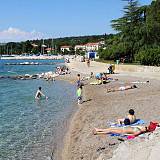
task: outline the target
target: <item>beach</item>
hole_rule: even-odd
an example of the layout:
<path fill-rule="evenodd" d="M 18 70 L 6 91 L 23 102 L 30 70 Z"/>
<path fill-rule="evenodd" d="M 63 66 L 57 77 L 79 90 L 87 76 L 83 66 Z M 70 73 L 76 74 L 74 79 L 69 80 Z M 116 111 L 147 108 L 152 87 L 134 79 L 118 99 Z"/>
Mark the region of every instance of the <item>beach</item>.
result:
<path fill-rule="evenodd" d="M 159 112 L 160 95 L 159 90 L 160 85 L 159 80 L 159 75 L 153 73 L 149 74 L 134 72 L 120 72 L 116 71 L 116 74 L 110 76 L 114 78 L 118 78 L 118 81 L 110 82 L 109 84 L 95 85 L 89 85 L 90 80 L 84 81 L 85 85 L 83 89 L 83 95 L 84 101 L 81 105 L 77 106 L 77 110 L 71 119 L 68 131 L 65 136 L 64 143 L 64 148 L 62 152 L 62 159 L 67 160 L 96 160 L 119 159 L 130 159 L 134 160 L 138 158 L 148 160 L 152 158 L 156 160 L 156 156 L 159 152 L 153 148 L 159 145 L 155 138 L 159 137 L 159 132 L 158 130 L 154 133 L 142 138 L 136 138 L 132 140 L 123 142 L 117 139 L 120 137 L 112 137 L 108 135 L 99 136 L 92 133 L 94 127 L 99 128 L 108 128 L 111 122 L 116 122 L 117 118 L 122 118 L 126 116 L 129 109 L 132 108 L 135 110 L 136 117 L 144 120 L 148 124 L 152 120 L 160 121 Z M 91 62 L 91 66 L 87 67 L 86 63 L 79 62 L 73 59 L 67 65 L 71 70 L 72 74 L 63 77 L 63 80 L 70 80 L 75 83 L 76 74 L 80 73 L 84 76 L 89 75 L 91 71 L 94 73 L 106 71 L 106 64 L 95 62 Z M 142 83 L 136 84 L 138 88 L 121 92 L 107 93 L 107 88 L 125 85 L 131 82 L 136 81 L 146 82 L 148 79 L 150 83 Z M 140 148 L 133 152 L 134 147 L 138 147 Z M 149 152 L 147 157 L 145 154 L 146 150 Z M 151 143 L 153 145 L 148 145 Z"/>

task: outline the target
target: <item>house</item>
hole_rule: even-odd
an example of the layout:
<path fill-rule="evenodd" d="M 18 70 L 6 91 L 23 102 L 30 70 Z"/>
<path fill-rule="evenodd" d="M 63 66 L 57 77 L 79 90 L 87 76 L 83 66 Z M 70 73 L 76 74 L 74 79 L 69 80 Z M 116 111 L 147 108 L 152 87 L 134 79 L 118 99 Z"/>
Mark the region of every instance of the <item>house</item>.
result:
<path fill-rule="evenodd" d="M 76 45 L 75 47 L 75 51 L 78 50 L 85 51 L 86 50 L 86 46 L 84 45 Z"/>
<path fill-rule="evenodd" d="M 61 46 L 61 51 L 64 52 L 66 51 L 64 50 L 69 51 L 70 51 L 71 46 Z"/>
<path fill-rule="evenodd" d="M 45 51 L 46 49 L 47 53 L 50 53 L 55 50 L 52 48 L 46 48 Z"/>
<path fill-rule="evenodd" d="M 98 50 L 100 45 L 98 44 L 100 43 L 88 43 L 84 46 L 86 46 L 86 51 L 97 51 Z"/>

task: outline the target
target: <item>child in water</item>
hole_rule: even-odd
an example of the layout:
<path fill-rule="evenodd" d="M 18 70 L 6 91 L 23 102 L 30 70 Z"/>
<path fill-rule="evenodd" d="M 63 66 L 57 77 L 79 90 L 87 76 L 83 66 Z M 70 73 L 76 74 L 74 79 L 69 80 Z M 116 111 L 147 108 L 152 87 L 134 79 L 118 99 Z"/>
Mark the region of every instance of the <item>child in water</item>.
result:
<path fill-rule="evenodd" d="M 41 88 L 40 86 L 36 93 L 35 98 L 36 99 L 40 99 L 42 97 L 46 97 L 44 98 L 48 99 L 48 97 L 42 93 Z"/>
<path fill-rule="evenodd" d="M 80 85 L 77 89 L 76 95 L 77 93 L 78 104 L 81 104 L 82 102 L 82 85 Z"/>

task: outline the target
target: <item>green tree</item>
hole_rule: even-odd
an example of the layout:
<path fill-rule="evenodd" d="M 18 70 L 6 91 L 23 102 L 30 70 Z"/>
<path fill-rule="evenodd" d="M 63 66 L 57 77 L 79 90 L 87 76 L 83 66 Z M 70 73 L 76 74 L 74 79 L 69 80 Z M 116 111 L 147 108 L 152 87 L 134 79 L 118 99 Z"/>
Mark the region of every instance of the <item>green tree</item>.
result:
<path fill-rule="evenodd" d="M 124 16 L 116 20 L 112 20 L 112 27 L 117 31 L 118 31 L 120 36 L 119 43 L 121 43 L 121 46 L 123 46 L 124 51 L 126 55 L 130 57 L 131 61 L 132 60 L 137 49 L 136 44 L 138 40 L 139 42 L 139 35 L 138 37 L 139 30 L 144 21 L 144 15 L 138 4 L 138 1 L 136 0 L 122 0 L 128 2 L 128 5 L 124 7 Z"/>

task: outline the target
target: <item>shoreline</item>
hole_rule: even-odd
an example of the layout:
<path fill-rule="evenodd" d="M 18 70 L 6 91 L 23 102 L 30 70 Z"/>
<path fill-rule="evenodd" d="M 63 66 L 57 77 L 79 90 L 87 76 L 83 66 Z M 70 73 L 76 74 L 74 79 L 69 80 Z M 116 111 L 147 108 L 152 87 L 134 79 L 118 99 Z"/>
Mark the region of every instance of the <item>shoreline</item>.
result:
<path fill-rule="evenodd" d="M 67 132 L 64 138 L 64 147 L 62 153 L 62 160 L 77 160 L 82 159 L 86 160 L 90 159 L 97 160 L 108 159 L 113 157 L 113 155 L 121 142 L 117 138 L 108 136 L 109 135 L 101 136 L 94 136 L 92 133 L 92 129 L 95 127 L 100 127 L 104 128 L 107 127 L 107 122 L 112 122 L 119 118 L 124 117 L 128 109 L 133 108 L 135 109 L 137 117 L 143 119 L 148 122 L 150 120 L 155 120 L 160 121 L 158 114 L 158 102 L 160 102 L 158 95 L 160 95 L 157 89 L 159 85 L 159 78 L 154 80 L 152 76 L 146 79 L 146 76 L 140 75 L 142 74 L 135 75 L 131 73 L 123 73 L 119 74 L 111 75 L 115 78 L 119 78 L 120 81 L 111 84 L 94 86 L 88 85 L 84 86 L 85 96 L 85 100 L 87 101 L 87 98 L 91 98 L 91 101 L 86 102 L 79 106 L 76 112 L 72 117 L 71 121 L 69 123 L 69 127 Z M 144 81 L 148 80 L 149 78 L 150 82 L 148 86 L 146 85 L 138 84 L 138 89 L 129 91 L 121 92 L 117 92 L 109 94 L 106 94 L 105 89 L 106 87 L 111 86 L 120 85 L 120 83 L 127 83 L 134 80 L 139 80 Z M 88 75 L 91 69 L 93 69 L 92 64 L 90 69 L 86 68 L 86 64 L 82 63 L 80 65 L 83 64 L 82 72 L 78 72 L 81 70 L 79 64 L 77 64 L 77 68 L 71 61 L 71 64 L 67 64 L 71 71 L 78 73 L 84 74 L 84 70 Z M 123 98 L 127 98 L 124 102 Z M 99 71 L 101 68 L 99 66 Z"/>
<path fill-rule="evenodd" d="M 21 56 L 7 57 L 0 57 L 0 60 L 53 60 L 51 59 L 56 60 L 65 59 L 63 58 L 65 57 L 56 55 L 54 56 Z"/>

